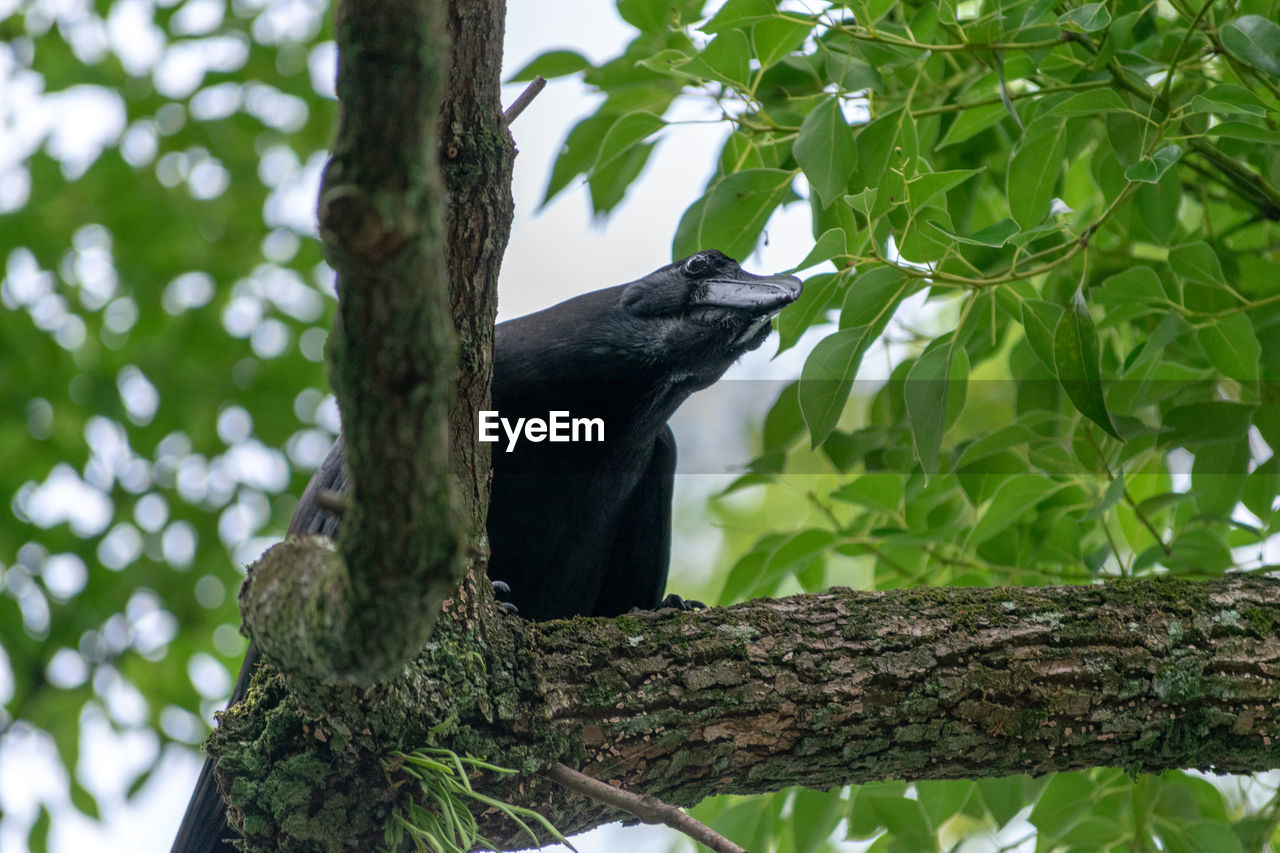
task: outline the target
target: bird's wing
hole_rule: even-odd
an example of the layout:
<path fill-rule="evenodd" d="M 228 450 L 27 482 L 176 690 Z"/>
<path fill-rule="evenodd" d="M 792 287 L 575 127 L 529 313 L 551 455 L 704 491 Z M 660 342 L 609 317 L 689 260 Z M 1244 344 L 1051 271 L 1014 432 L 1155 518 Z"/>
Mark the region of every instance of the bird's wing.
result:
<path fill-rule="evenodd" d="M 664 424 L 654 444 L 650 464 L 628 499 L 619 519 L 611 557 L 593 615 L 616 615 L 628 612 L 633 608 L 655 609 L 662 600 L 668 572 L 672 523 L 672 499 L 676 458 L 676 443 L 670 428 Z"/>

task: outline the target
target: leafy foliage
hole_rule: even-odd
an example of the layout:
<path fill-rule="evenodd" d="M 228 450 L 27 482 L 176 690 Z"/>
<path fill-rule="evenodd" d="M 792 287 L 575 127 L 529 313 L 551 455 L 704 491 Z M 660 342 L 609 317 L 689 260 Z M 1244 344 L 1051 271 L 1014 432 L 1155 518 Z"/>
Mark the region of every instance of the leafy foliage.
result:
<path fill-rule="evenodd" d="M 676 144 L 692 103 L 725 125 L 724 145 L 704 192 L 673 230 L 675 255 L 709 246 L 747 256 L 781 205 L 808 204 L 814 240 L 796 267 L 809 273 L 803 298 L 778 318 L 782 349 L 813 327 L 828 331 L 766 417 L 759 456 L 734 489 L 756 497 L 714 507 L 729 534 L 723 601 L 830 585 L 1082 583 L 1156 571 L 1208 578 L 1235 569 L 1270 571 L 1280 486 L 1280 271 L 1276 256 L 1280 207 L 1280 28 L 1269 0 L 1212 4 L 1020 0 L 818 3 L 730 0 L 704 14 L 703 0 L 617 0 L 635 40 L 603 64 L 558 48 L 514 75 L 578 76 L 604 99 L 570 131 L 547 184 L 548 200 L 583 178 L 596 213 L 616 210 L 660 141 Z M 330 281 L 307 222 L 290 218 L 287 200 L 303 169 L 318 169 L 334 115 L 323 71 L 329 44 L 321 8 L 272 0 L 77 4 L 24 0 L 2 23 L 0 112 L 20 147 L 0 164 L 0 377 L 0 487 L 15 517 L 0 527 L 0 647 L 13 681 L 0 720 L 50 734 L 66 767 L 77 768 L 83 720 L 95 712 L 120 730 L 154 730 L 160 742 L 199 740 L 204 728 L 192 712 L 218 694 L 199 673 L 239 661 L 234 564 L 256 558 L 265 532 L 283 530 L 305 478 L 332 436 L 322 364 Z M 1261 849 L 1273 841 L 1280 804 L 1255 782 L 1246 796 L 1187 772 L 1131 779 L 1119 770 L 1083 774 L 900 784 L 706 801 L 697 812 L 750 849 L 823 850 L 838 827 L 880 849 L 926 850 L 985 835 L 1006 843 L 1035 833 L 1037 849 Z M 84 111 L 90 131 L 75 141 L 36 121 L 17 94 L 36 91 L 47 108 Z M 888 377 L 865 376 L 866 354 L 883 348 L 894 360 Z M 71 772 L 72 804 L 94 817 L 99 807 Z M 52 814 L 42 807 L 29 840 L 46 847 Z"/>
<path fill-rule="evenodd" d="M 561 843 L 565 837 L 549 822 L 535 811 L 511 805 L 478 792 L 471 785 L 470 776 L 483 774 L 508 775 L 518 772 L 439 748 L 424 747 L 409 753 L 394 753 L 389 759 L 399 767 L 388 767 L 411 779 L 387 824 L 385 838 L 389 850 L 407 849 L 408 841 L 417 852 L 462 853 L 475 849 L 500 849 L 479 834 L 477 822 L 469 807 L 469 800 L 502 813 L 537 844 L 540 836 L 529 826 L 530 821 Z"/>
<path fill-rule="evenodd" d="M 296 498 L 335 433 L 322 358 L 333 288 L 310 222 L 314 199 L 293 200 L 304 174 L 321 166 L 335 116 L 325 72 L 331 58 L 326 9 L 269 2 L 116 4 L 22 2 L 0 22 L 0 113 L 6 129 L 0 159 L 0 341 L 0 490 L 11 513 L 0 529 L 0 679 L 3 704 L 0 731 L 38 729 L 50 736 L 70 777 L 72 805 L 95 819 L 100 808 L 77 773 L 86 718 L 104 718 L 116 732 L 150 732 L 153 745 L 128 788 L 130 797 L 149 781 L 167 743 L 198 744 L 208 731 L 203 718 L 225 694 L 243 651 L 235 593 L 242 568 L 288 523 Z M 29 840 L 39 850 L 49 821 L 42 816 Z"/>
<path fill-rule="evenodd" d="M 754 488 L 755 510 L 726 502 L 718 512 L 732 534 L 738 551 L 724 582 L 721 603 L 842 582 L 876 586 L 1077 583 L 1164 572 L 1206 579 L 1230 570 L 1271 571 L 1280 512 L 1276 474 L 1280 433 L 1280 227 L 1279 87 L 1280 31 L 1269 3 L 1197 4 L 990 2 L 781 4 L 768 0 L 728 0 L 705 22 L 697 8 L 657 3 L 623 56 L 582 76 L 606 101 L 571 132 L 547 192 L 553 196 L 581 173 L 605 213 L 624 196 L 615 171 L 603 196 L 599 166 L 676 132 L 676 119 L 700 101 L 726 128 L 717 168 L 676 229 L 673 256 L 715 246 L 740 257 L 754 249 L 778 207 L 807 198 L 815 244 L 795 269 L 812 269 L 803 298 L 779 318 L 782 349 L 813 326 L 827 330 L 766 419 L 760 455 L 729 492 Z M 1255 849 L 1274 833 L 1277 799 L 1255 812 L 1195 775 L 1172 773 L 1154 779 L 1101 770 L 1043 780 L 991 780 L 863 787 L 850 793 L 783 792 L 760 801 L 705 803 L 700 813 L 749 849 L 821 850 L 842 815 L 853 838 L 877 838 L 871 849 L 927 850 L 975 833 L 1037 832 L 1036 849 Z M 584 130 L 608 121 L 639 127 L 629 110 L 642 110 L 651 134 L 579 147 Z M 887 346 L 894 364 L 886 379 L 861 375 L 865 356 Z M 617 63 L 644 55 L 621 82 Z M 819 832 L 783 840 L 800 823 Z M 677 84 L 684 110 L 669 109 Z"/>

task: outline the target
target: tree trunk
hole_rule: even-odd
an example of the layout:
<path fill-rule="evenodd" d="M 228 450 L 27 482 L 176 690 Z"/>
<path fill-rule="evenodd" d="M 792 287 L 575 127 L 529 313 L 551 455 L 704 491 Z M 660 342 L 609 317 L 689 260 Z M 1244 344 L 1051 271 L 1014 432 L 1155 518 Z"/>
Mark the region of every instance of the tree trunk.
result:
<path fill-rule="evenodd" d="M 279 666 L 315 680 L 370 683 L 396 674 L 429 638 L 444 599 L 453 594 L 472 619 L 483 618 L 475 591 L 484 583 L 487 560 L 484 532 L 491 472 L 487 446 L 477 443 L 476 412 L 488 407 L 498 272 L 513 217 L 510 187 L 514 150 L 502 114 L 498 85 L 505 6 L 501 3 L 423 0 L 344 0 L 337 12 L 341 116 L 332 159 L 326 169 L 319 205 L 321 232 L 338 278 L 339 314 L 331 346 L 333 383 L 342 411 L 351 492 L 341 528 L 340 554 L 318 540 L 300 540 L 263 557 L 240 593 L 246 628 L 259 650 Z M 471 583 L 457 587 L 465 571 Z"/>

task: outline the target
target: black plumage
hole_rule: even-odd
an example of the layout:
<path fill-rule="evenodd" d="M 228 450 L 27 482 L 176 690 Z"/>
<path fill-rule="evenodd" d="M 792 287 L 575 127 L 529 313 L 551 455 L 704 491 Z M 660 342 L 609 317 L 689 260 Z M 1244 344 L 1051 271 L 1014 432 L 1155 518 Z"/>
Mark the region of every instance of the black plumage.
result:
<path fill-rule="evenodd" d="M 552 412 L 603 422 L 603 441 L 557 442 L 520 439 L 512 446 L 502 428 L 493 447 L 493 489 L 487 527 L 491 549 L 489 576 L 510 585 L 510 598 L 524 618 L 541 620 L 579 615 L 610 616 L 658 606 L 663 600 L 670 552 L 672 491 L 677 449 L 666 421 L 689 395 L 714 383 L 739 356 L 758 347 L 769 334 L 771 317 L 798 297 L 802 284 L 793 276 L 755 276 L 718 251 L 708 250 L 663 267 L 636 281 L 588 293 L 533 314 L 498 325 L 495 336 L 493 410 L 512 425 L 520 418 L 548 419 Z M 173 849 L 177 853 L 208 853 L 230 834 L 210 764 L 206 763 Z M 319 490 L 345 491 L 346 477 L 340 447 L 336 444 L 304 493 L 288 532 L 334 535 L 338 520 L 317 507 Z M 230 703 L 242 697 L 257 654 L 251 645 Z"/>

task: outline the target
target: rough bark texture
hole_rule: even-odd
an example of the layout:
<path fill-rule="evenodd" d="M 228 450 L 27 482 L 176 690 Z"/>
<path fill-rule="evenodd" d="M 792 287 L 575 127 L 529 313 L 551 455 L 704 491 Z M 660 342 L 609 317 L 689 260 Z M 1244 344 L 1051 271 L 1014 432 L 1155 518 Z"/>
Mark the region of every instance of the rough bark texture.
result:
<path fill-rule="evenodd" d="M 592 775 L 685 806 L 714 793 L 757 793 L 798 784 L 816 788 L 881 779 L 976 778 L 1111 765 L 1144 772 L 1187 767 L 1244 773 L 1280 765 L 1280 582 L 1235 576 L 1210 583 L 1158 580 L 1033 589 L 933 589 L 870 593 L 841 590 L 694 613 L 670 611 L 543 623 L 503 620 L 481 642 L 443 628 L 407 677 L 371 690 L 335 689 L 324 698 L 324 720 L 278 688 L 261 692 L 257 704 L 225 720 L 218 745 L 242 767 L 244 826 L 273 826 L 271 833 L 251 838 L 259 849 L 339 849 L 318 827 L 333 816 L 359 847 L 373 843 L 396 796 L 395 775 L 382 761 L 389 752 L 434 742 L 528 772 L 560 759 Z M 507 801 L 538 808 L 566 832 L 577 832 L 621 816 L 533 775 L 489 789 Z M 517 847 L 528 843 L 491 816 L 482 818 L 482 832 Z M 277 834 L 289 825 L 305 829 L 311 840 Z M 282 804 L 280 791 L 306 791 L 307 798 Z"/>
<path fill-rule="evenodd" d="M 504 2 L 452 0 L 447 4 L 446 24 L 450 41 L 449 83 L 440 118 L 440 154 L 449 199 L 446 224 L 450 303 L 458 340 L 457 396 L 450 417 L 450 437 L 455 470 L 470 528 L 482 535 L 488 506 L 490 469 L 489 445 L 477 442 L 477 412 L 489 408 L 498 273 L 509 237 L 513 210 L 511 183 L 515 150 L 501 113 L 500 80 L 505 13 Z M 486 556 L 479 535 L 473 539 L 473 553 Z M 484 579 L 482 563 L 472 577 Z"/>
<path fill-rule="evenodd" d="M 337 274 L 339 309 L 330 345 L 332 380 L 342 414 L 352 492 L 342 525 L 341 559 L 303 559 L 249 576 L 241 597 L 248 633 L 266 657 L 287 668 L 314 667 L 313 675 L 324 680 L 374 681 L 397 672 L 425 643 L 441 604 L 461 575 L 462 518 L 457 507 L 448 450 L 448 411 L 455 371 L 455 343 L 448 308 L 442 181 L 435 154 L 445 62 L 442 3 L 437 0 L 344 0 L 336 12 L 335 29 L 339 50 L 337 90 L 342 110 L 332 156 L 323 177 L 318 214 L 329 258 Z M 255 606 L 271 590 L 277 599 L 299 592 L 310 596 L 290 608 Z"/>
<path fill-rule="evenodd" d="M 489 449 L 476 441 L 475 413 L 488 406 L 497 278 L 512 219 L 511 178 L 514 149 L 502 118 L 499 79 L 505 7 L 501 2 L 345 0 L 338 12 L 340 126 L 319 198 L 321 231 L 338 277 L 340 305 L 332 346 L 333 383 L 341 406 L 353 493 L 343 522 L 340 555 L 311 541 L 270 552 L 250 576 L 242 595 L 246 626 L 260 649 L 280 667 L 326 681 L 373 682 L 398 672 L 427 641 L 440 608 L 468 567 L 472 580 L 459 595 L 470 599 L 483 583 L 487 554 L 483 533 L 489 493 Z M 460 560 L 464 540 L 470 560 Z"/>

